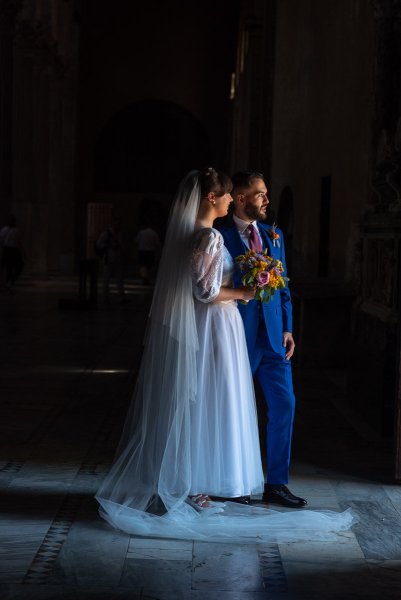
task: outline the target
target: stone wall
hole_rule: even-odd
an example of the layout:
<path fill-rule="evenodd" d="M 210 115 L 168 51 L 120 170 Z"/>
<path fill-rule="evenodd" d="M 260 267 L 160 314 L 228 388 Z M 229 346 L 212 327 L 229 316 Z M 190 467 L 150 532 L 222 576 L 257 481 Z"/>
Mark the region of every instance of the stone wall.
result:
<path fill-rule="evenodd" d="M 304 277 L 306 273 L 313 277 L 322 275 L 341 280 L 351 277 L 354 249 L 355 225 L 369 197 L 371 126 L 373 104 L 374 30 L 373 7 L 367 0 L 337 0 L 333 2 L 280 0 L 277 5 L 273 120 L 272 165 L 271 177 L 273 205 L 277 210 L 281 192 L 288 185 L 293 193 L 293 242 L 296 255 L 294 275 Z M 326 252 L 327 272 L 319 273 L 319 251 Z M 322 210 L 329 214 L 321 215 L 325 182 L 329 184 L 329 202 Z"/>

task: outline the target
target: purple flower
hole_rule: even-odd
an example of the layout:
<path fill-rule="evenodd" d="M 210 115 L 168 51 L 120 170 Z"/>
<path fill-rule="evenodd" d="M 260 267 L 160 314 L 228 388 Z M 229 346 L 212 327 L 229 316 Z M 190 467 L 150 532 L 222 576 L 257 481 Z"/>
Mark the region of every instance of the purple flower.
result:
<path fill-rule="evenodd" d="M 268 283 L 270 278 L 270 274 L 266 271 L 263 271 L 257 275 L 257 283 L 258 287 L 262 287 Z"/>

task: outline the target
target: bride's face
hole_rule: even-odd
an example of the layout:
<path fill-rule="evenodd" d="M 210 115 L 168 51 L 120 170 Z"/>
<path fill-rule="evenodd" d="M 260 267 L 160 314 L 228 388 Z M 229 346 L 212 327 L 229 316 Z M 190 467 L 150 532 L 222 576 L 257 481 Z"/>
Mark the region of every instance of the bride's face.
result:
<path fill-rule="evenodd" d="M 220 217 L 227 215 L 229 207 L 233 199 L 230 193 L 227 193 L 221 196 L 215 196 L 215 203 L 214 207 L 217 213 L 217 216 Z"/>

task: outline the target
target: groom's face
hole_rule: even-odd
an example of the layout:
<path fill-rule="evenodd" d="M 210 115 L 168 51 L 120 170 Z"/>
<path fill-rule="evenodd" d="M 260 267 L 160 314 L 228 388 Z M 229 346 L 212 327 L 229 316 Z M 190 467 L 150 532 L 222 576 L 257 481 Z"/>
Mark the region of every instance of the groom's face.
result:
<path fill-rule="evenodd" d="M 265 220 L 267 215 L 267 207 L 269 203 L 268 195 L 268 191 L 264 182 L 263 179 L 252 179 L 251 186 L 244 191 L 244 211 L 250 220 Z"/>

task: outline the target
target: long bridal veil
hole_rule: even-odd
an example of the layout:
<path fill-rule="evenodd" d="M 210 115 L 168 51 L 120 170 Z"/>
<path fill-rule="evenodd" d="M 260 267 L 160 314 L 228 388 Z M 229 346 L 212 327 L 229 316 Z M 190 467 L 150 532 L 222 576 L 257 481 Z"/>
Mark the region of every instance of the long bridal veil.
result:
<path fill-rule="evenodd" d="M 314 539 L 333 540 L 337 532 L 348 529 L 354 520 L 351 512 L 312 511 L 306 510 L 280 512 L 261 507 L 240 505 L 231 502 L 217 503 L 211 508 L 199 512 L 186 502 L 191 485 L 190 432 L 190 415 L 191 403 L 196 401 L 196 387 L 197 383 L 196 358 L 198 343 L 190 267 L 191 248 L 194 226 L 200 202 L 199 171 L 192 171 L 182 181 L 172 207 L 146 332 L 144 351 L 137 381 L 114 463 L 97 493 L 101 516 L 116 528 L 134 535 L 217 541 L 290 541 Z"/>

